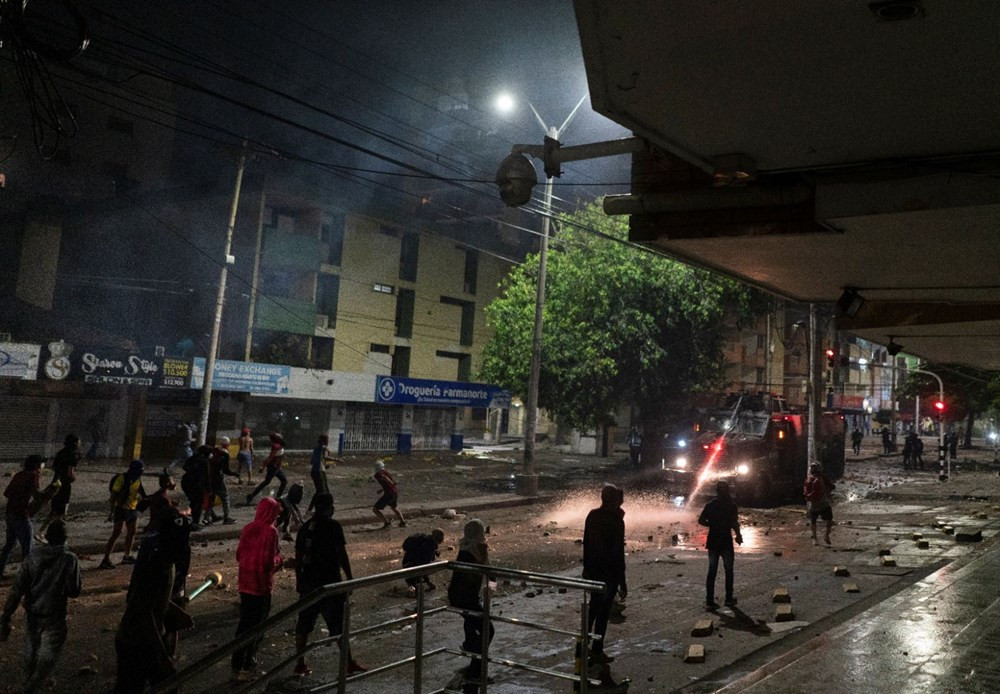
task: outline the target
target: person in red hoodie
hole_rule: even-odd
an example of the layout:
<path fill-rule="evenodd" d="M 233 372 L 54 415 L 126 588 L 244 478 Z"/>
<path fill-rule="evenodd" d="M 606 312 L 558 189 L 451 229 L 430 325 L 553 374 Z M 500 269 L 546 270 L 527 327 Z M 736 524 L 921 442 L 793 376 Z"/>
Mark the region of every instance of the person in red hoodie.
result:
<path fill-rule="evenodd" d="M 833 515 L 831 495 L 835 485 L 823 471 L 822 465 L 818 462 L 814 462 L 809 466 L 810 473 L 803 486 L 803 492 L 807 505 L 807 509 L 810 521 L 812 541 L 814 545 L 818 545 L 817 532 L 817 521 L 820 516 L 826 523 L 826 527 L 824 540 L 827 545 L 831 544 L 831 532 L 833 524 Z"/>
<path fill-rule="evenodd" d="M 279 535 L 275 523 L 281 511 L 281 504 L 275 498 L 265 497 L 257 504 L 255 519 L 243 528 L 236 552 L 238 567 L 238 588 L 240 596 L 240 619 L 236 632 L 236 638 L 266 620 L 271 609 L 271 598 L 274 586 L 274 573 L 282 566 L 283 558 L 280 550 Z M 257 663 L 257 651 L 261 639 L 256 639 L 233 653 L 232 662 L 233 681 L 245 682 L 250 680 Z"/>

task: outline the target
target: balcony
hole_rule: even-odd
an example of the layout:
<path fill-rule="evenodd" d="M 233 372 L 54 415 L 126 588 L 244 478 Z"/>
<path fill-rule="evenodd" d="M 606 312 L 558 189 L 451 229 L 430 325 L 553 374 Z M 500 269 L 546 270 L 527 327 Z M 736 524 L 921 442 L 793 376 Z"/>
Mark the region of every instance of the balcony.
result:
<path fill-rule="evenodd" d="M 262 267 L 278 269 L 297 270 L 305 272 L 318 272 L 327 255 L 318 238 L 311 236 L 287 233 L 271 229 L 264 236 L 261 258 Z"/>

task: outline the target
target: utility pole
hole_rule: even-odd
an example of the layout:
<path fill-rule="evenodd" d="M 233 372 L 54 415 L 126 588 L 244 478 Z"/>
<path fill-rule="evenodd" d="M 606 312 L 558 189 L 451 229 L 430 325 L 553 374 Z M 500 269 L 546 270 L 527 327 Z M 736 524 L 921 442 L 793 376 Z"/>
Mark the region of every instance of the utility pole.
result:
<path fill-rule="evenodd" d="M 225 296 L 232 239 L 236 218 L 243 176 L 246 162 L 247 142 L 244 141 L 239 160 L 229 220 L 227 228 L 216 304 L 208 353 L 206 359 L 200 406 L 200 422 L 196 440 L 198 446 L 204 445 L 206 440 L 212 392 L 214 369 L 218 347 Z"/>
<path fill-rule="evenodd" d="M 808 365 L 809 371 L 807 449 L 807 468 L 816 460 L 817 448 L 816 443 L 818 427 L 818 411 L 817 402 L 820 390 L 818 380 L 818 333 L 816 303 L 809 303 L 809 327 L 808 344 L 809 356 Z"/>
<path fill-rule="evenodd" d="M 252 339 L 259 279 L 259 271 L 263 229 L 265 218 L 265 201 L 266 195 L 264 187 L 262 186 L 259 211 L 253 270 L 249 302 L 247 332 L 244 359 L 248 363 L 251 359 Z"/>

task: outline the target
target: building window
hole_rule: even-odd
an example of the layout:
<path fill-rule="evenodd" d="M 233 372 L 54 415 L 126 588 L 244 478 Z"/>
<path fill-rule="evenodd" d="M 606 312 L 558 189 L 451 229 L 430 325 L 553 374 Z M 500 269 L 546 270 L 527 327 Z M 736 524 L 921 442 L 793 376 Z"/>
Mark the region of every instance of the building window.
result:
<path fill-rule="evenodd" d="M 418 258 L 419 237 L 417 234 L 410 233 L 403 235 L 401 241 L 401 245 L 399 275 L 400 279 L 406 281 L 416 281 Z"/>
<path fill-rule="evenodd" d="M 464 291 L 468 294 L 475 295 L 478 281 L 478 251 L 468 248 L 465 253 L 464 282 Z"/>
<path fill-rule="evenodd" d="M 390 294 L 394 294 L 394 286 L 380 283 L 374 283 L 372 291 L 379 293 Z"/>
<path fill-rule="evenodd" d="M 755 381 L 757 385 L 764 385 L 765 373 L 765 369 L 762 367 L 756 367 L 755 372 L 755 377 L 756 381 Z"/>
<path fill-rule="evenodd" d="M 758 334 L 756 337 L 756 350 L 764 350 L 766 347 L 766 336 L 762 334 Z"/>
<path fill-rule="evenodd" d="M 336 319 L 338 306 L 340 277 L 335 275 L 330 275 L 321 273 L 318 275 L 317 296 L 317 307 L 319 313 L 328 316 L 328 325 L 333 327 L 336 323 Z"/>
<path fill-rule="evenodd" d="M 381 344 L 371 343 L 369 352 L 373 353 L 390 354 L 390 346 Z"/>
<path fill-rule="evenodd" d="M 391 375 L 399 377 L 409 377 L 411 347 L 396 346 L 393 353 Z"/>
<path fill-rule="evenodd" d="M 131 136 L 134 131 L 134 125 L 133 121 L 112 115 L 108 117 L 107 125 L 107 129 L 111 131 L 117 132 Z"/>
<path fill-rule="evenodd" d="M 321 242 L 326 248 L 326 263 L 332 265 L 340 265 L 342 261 L 342 256 L 345 226 L 345 219 L 344 215 L 337 215 L 332 218 L 331 223 L 322 225 L 320 238 Z"/>
<path fill-rule="evenodd" d="M 461 315 L 460 336 L 459 341 L 462 346 L 470 346 L 473 344 L 475 313 L 475 303 L 453 298 L 442 296 L 440 300 L 442 304 L 457 306 L 462 309 Z"/>
<path fill-rule="evenodd" d="M 312 338 L 313 342 L 312 347 L 312 367 L 314 368 L 327 370 L 332 369 L 333 363 L 334 344 L 335 340 L 331 337 L 317 337 Z"/>
<path fill-rule="evenodd" d="M 452 359 L 456 360 L 456 381 L 467 382 L 471 380 L 471 355 L 467 354 L 438 350 L 435 355 L 440 358 Z"/>
<path fill-rule="evenodd" d="M 397 337 L 408 338 L 412 337 L 414 314 L 415 294 L 413 290 L 401 288 L 397 294 L 397 298 L 395 322 L 395 334 Z"/>

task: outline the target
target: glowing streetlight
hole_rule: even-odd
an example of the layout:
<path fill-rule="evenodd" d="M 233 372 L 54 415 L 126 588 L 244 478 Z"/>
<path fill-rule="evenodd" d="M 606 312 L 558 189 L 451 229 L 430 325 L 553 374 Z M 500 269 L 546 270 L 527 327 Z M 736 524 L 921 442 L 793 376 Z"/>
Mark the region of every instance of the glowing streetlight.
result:
<path fill-rule="evenodd" d="M 497 111 L 503 114 L 511 113 L 516 107 L 516 102 L 511 94 L 505 92 L 498 95 L 495 100 L 495 107 Z"/>

